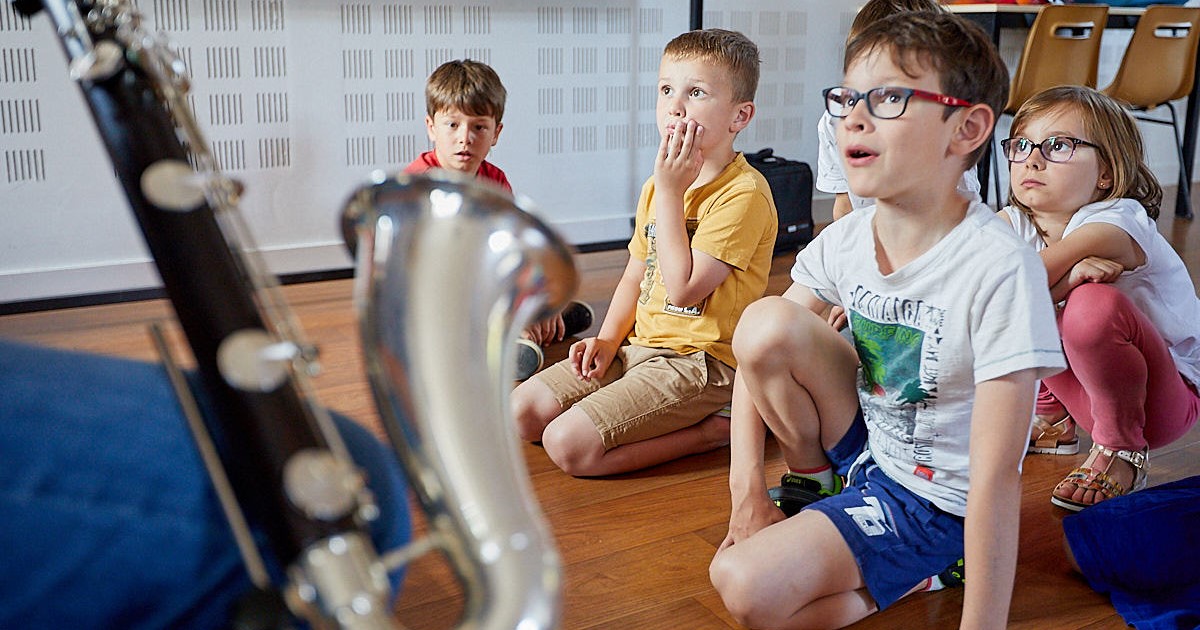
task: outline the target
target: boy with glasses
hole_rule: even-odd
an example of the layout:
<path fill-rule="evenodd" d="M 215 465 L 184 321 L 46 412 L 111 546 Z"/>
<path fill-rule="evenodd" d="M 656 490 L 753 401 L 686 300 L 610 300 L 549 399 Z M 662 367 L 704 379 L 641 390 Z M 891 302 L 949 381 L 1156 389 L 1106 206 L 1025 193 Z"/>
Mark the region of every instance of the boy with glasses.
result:
<path fill-rule="evenodd" d="M 1030 426 L 1036 380 L 1064 368 L 1043 268 L 1038 258 L 986 205 L 958 195 L 955 183 L 979 159 L 1007 93 L 1007 71 L 987 37 L 976 27 L 953 15 L 921 12 L 891 16 L 869 26 L 848 45 L 844 85 L 824 91 L 827 111 L 839 120 L 837 138 L 851 190 L 878 203 L 833 223 L 799 254 L 792 272 L 794 283 L 783 296 L 765 298 L 748 307 L 734 334 L 734 353 L 739 363 L 732 406 L 730 487 L 732 508 L 729 530 L 710 567 L 710 579 L 739 622 L 757 628 L 846 626 L 925 586 L 930 577 L 965 555 L 964 628 L 1004 628 L 1016 567 L 1021 462 Z M 786 520 L 765 489 L 763 455 L 767 429 L 776 437 L 791 475 L 811 480 L 824 496 Z M 833 305 L 845 307 L 853 337 L 852 346 L 821 317 Z"/>
<path fill-rule="evenodd" d="M 860 209 L 873 205 L 876 200 L 858 196 L 849 189 L 842 166 L 836 138 L 837 119 L 825 111 L 817 123 L 818 145 L 818 155 L 815 185 L 818 190 L 835 194 L 832 216 L 835 221 L 856 209 Z M 876 21 L 901 12 L 924 11 L 944 11 L 945 7 L 936 0 L 868 0 L 857 12 L 849 30 L 847 41 L 851 40 L 868 26 Z M 959 192 L 969 198 L 978 194 L 980 186 L 974 169 L 966 169 L 958 185 Z"/>

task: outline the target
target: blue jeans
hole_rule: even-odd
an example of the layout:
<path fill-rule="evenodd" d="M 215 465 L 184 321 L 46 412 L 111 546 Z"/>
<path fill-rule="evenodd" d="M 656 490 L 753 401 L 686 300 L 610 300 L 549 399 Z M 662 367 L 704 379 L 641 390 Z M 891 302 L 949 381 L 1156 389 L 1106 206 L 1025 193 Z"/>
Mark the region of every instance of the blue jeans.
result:
<path fill-rule="evenodd" d="M 229 606 L 250 588 L 250 582 L 178 404 L 161 365 L 19 345 L 0 341 L 0 628 L 227 628 Z M 362 427 L 343 417 L 334 417 L 354 458 L 365 469 L 382 514 L 371 532 L 377 548 L 384 551 L 402 545 L 411 537 L 406 486 L 394 455 Z M 392 581 L 398 591 L 400 575 Z"/>

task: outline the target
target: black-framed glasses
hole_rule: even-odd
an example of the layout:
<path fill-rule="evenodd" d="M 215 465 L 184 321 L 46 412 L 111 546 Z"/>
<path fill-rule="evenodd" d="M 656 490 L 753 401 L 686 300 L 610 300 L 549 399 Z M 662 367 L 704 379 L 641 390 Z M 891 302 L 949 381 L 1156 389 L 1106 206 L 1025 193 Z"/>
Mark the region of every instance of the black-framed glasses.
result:
<path fill-rule="evenodd" d="M 888 86 L 874 88 L 863 93 L 844 86 L 829 87 L 822 91 L 827 112 L 835 118 L 845 118 L 859 101 L 865 101 L 869 114 L 880 119 L 894 119 L 904 114 L 910 98 L 914 97 L 935 102 L 950 107 L 970 107 L 972 103 L 955 97 L 911 88 Z"/>
<path fill-rule="evenodd" d="M 1077 138 L 1065 136 L 1051 136 L 1038 143 L 1023 137 L 1015 137 L 1002 140 L 1000 144 L 1006 158 L 1013 163 L 1023 163 L 1032 155 L 1033 150 L 1037 148 L 1048 162 L 1062 163 L 1070 160 L 1078 146 L 1100 148 L 1096 144 Z"/>

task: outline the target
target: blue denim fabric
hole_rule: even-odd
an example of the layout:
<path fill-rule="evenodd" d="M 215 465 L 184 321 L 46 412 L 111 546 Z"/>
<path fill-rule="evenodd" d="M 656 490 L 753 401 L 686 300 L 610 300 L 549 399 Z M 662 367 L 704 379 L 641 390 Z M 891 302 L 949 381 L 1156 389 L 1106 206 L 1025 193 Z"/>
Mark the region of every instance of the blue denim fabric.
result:
<path fill-rule="evenodd" d="M 0 342 L 0 628 L 227 628 L 229 606 L 251 586 L 163 368 L 153 364 Z M 355 459 L 365 470 L 383 514 L 371 532 L 378 549 L 393 549 L 411 537 L 406 488 L 396 457 L 368 432 L 348 419 L 334 416 Z"/>

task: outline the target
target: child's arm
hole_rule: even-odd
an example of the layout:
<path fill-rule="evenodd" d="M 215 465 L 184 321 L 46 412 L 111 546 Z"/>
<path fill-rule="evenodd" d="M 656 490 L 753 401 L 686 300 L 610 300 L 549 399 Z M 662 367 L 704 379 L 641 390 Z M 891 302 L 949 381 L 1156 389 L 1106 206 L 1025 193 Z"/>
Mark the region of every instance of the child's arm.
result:
<path fill-rule="evenodd" d="M 568 351 L 575 374 L 585 380 L 601 377 L 605 374 L 617 350 L 634 326 L 637 300 L 640 292 L 640 284 L 646 270 L 645 262 L 631 257 L 619 281 L 597 336 L 584 339 L 573 344 Z"/>
<path fill-rule="evenodd" d="M 750 393 L 739 375 L 735 374 L 731 420 L 729 485 L 731 498 L 730 520 L 727 535 L 718 548 L 723 549 L 742 541 L 773 523 L 784 520 L 784 515 L 769 498 L 764 482 L 765 474 L 764 455 L 767 426 L 756 409 Z"/>
<path fill-rule="evenodd" d="M 730 274 L 731 266 L 707 254 L 692 249 L 686 229 L 684 217 L 684 193 L 697 179 L 704 164 L 699 145 L 704 131 L 695 121 L 679 122 L 674 131 L 662 139 L 655 166 L 655 212 L 657 247 L 659 270 L 671 302 L 678 306 L 694 305 L 707 297 Z"/>
<path fill-rule="evenodd" d="M 1088 256 L 1074 265 L 1066 275 L 1057 284 L 1051 285 L 1050 290 L 1052 299 L 1056 304 L 1065 299 L 1074 288 L 1086 282 L 1107 283 L 1115 282 L 1125 270 L 1121 263 L 1106 259 L 1093 256 Z"/>
<path fill-rule="evenodd" d="M 968 492 L 964 539 L 965 547 L 965 564 L 972 577 L 966 582 L 961 628 L 1005 628 L 1015 579 L 1021 494 L 1019 467 L 1026 449 L 1035 393 L 1035 370 L 1023 370 L 977 385 L 971 422 L 969 460 L 970 488 Z"/>
<path fill-rule="evenodd" d="M 1040 253 L 1047 270 L 1049 286 L 1054 287 L 1065 277 L 1076 264 L 1089 256 L 1111 260 L 1118 263 L 1126 270 L 1131 270 L 1145 263 L 1145 254 L 1129 234 L 1115 225 L 1104 223 L 1090 223 L 1075 230 L 1057 242 L 1051 243 Z"/>
<path fill-rule="evenodd" d="M 732 506 L 728 534 L 719 547 L 724 548 L 737 543 L 773 523 L 784 519 L 784 514 L 769 500 L 764 482 L 764 450 L 767 428 L 754 403 L 753 398 L 739 376 L 735 375 L 731 424 L 730 449 L 731 453 L 729 482 Z M 781 296 L 823 317 L 831 306 L 817 297 L 809 287 L 794 282 Z"/>

